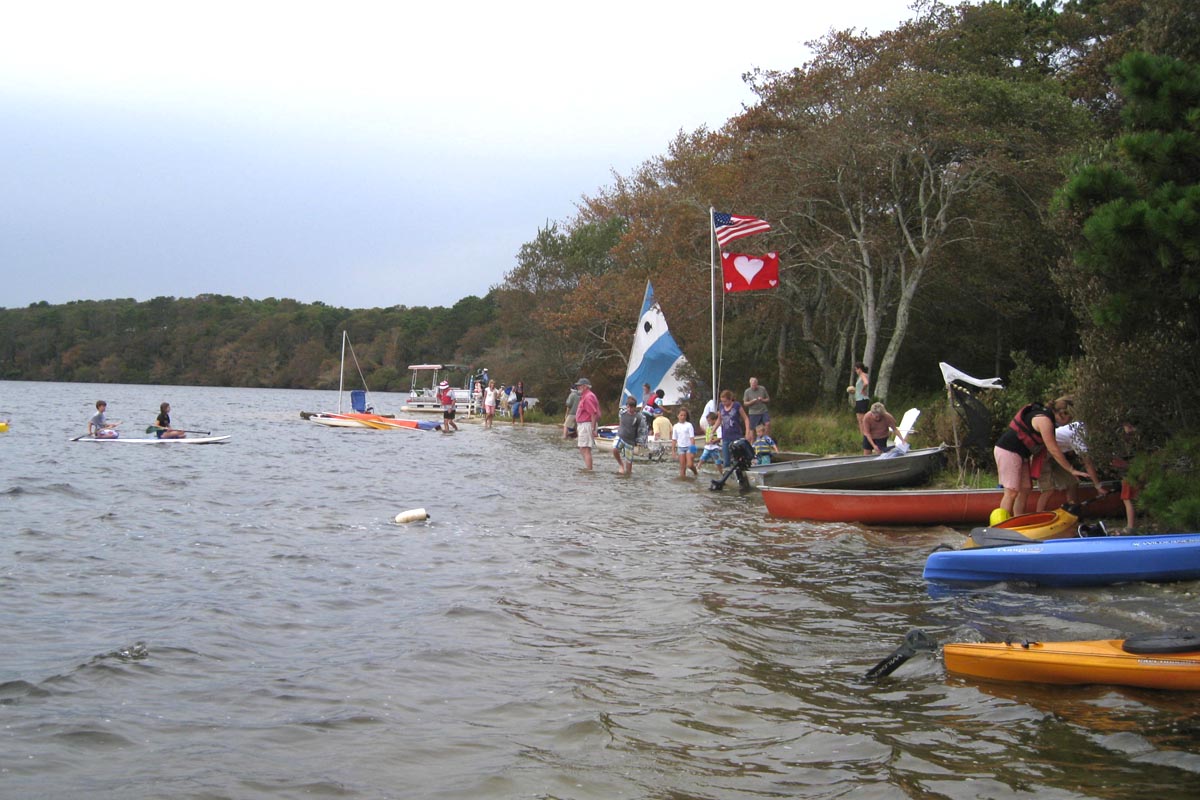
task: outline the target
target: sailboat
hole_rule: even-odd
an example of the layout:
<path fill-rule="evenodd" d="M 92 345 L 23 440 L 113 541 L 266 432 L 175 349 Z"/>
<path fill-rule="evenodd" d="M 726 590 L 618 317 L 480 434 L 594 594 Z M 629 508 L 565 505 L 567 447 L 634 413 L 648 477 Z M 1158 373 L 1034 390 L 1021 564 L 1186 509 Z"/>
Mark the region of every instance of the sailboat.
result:
<path fill-rule="evenodd" d="M 376 414 L 367 401 L 368 390 L 365 379 L 345 330 L 342 337 L 341 365 L 339 375 L 338 406 L 337 412 L 301 412 L 302 418 L 327 427 L 414 430 L 437 430 L 440 426 L 437 422 L 399 419 L 389 415 Z M 348 347 L 364 389 L 350 391 L 351 410 L 343 414 L 342 403 L 344 384 L 345 353 Z"/>
<path fill-rule="evenodd" d="M 689 363 L 671 334 L 661 308 L 655 300 L 652 284 L 648 281 L 623 384 L 621 403 L 623 407 L 626 397 L 634 397 L 640 404 L 642 400 L 642 386 L 649 383 L 652 393 L 659 389 L 663 390 L 662 405 L 679 405 L 691 399 L 688 381 L 683 375 L 690 370 Z M 597 436 L 607 439 L 616 438 L 617 425 L 607 425 L 597 428 Z"/>
<path fill-rule="evenodd" d="M 655 300 L 652 284 L 648 281 L 631 351 L 623 386 L 622 404 L 626 397 L 632 396 L 640 403 L 642 399 L 641 388 L 644 384 L 650 384 L 651 391 L 664 390 L 662 405 L 677 405 L 689 401 L 690 395 L 687 374 L 690 368 L 686 358 L 671 334 L 661 308 Z"/>

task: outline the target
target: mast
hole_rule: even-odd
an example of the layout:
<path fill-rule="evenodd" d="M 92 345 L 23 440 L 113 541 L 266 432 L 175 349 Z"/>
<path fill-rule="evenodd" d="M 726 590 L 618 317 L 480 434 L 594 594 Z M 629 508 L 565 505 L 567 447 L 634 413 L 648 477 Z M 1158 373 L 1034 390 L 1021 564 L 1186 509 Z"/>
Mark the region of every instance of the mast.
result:
<path fill-rule="evenodd" d="M 344 374 L 344 358 L 347 339 L 347 333 L 344 329 L 343 332 L 341 354 L 341 361 L 339 373 L 338 411 L 340 415 L 342 412 L 342 398 Z"/>

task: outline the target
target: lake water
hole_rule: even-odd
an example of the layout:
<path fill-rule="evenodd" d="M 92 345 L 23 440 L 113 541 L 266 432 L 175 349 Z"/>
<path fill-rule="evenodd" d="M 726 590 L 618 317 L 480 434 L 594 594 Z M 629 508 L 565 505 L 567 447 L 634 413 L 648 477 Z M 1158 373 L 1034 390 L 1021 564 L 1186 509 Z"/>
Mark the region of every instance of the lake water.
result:
<path fill-rule="evenodd" d="M 0 416 L 13 419 L 0 450 L 0 798 L 712 798 L 1151 798 L 1200 796 L 1200 700 L 1192 695 L 1106 687 L 1057 688 L 979 683 L 947 675 L 937 658 L 920 654 L 878 684 L 861 677 L 917 626 L 944 640 L 1104 638 L 1192 622 L 1198 584 L 1133 585 L 1091 590 L 1043 590 L 1003 586 L 931 595 L 919 575 L 930 549 L 963 538 L 952 528 L 887 530 L 771 519 L 757 496 L 707 490 L 709 479 L 679 481 L 673 464 L 636 464 L 632 479 L 618 477 L 610 454 L 599 451 L 593 474 L 553 427 L 463 424 L 459 434 L 328 429 L 300 420 L 299 411 L 334 410 L 337 396 L 329 392 L 0 382 Z M 73 443 L 100 397 L 127 434 L 138 435 L 168 400 L 176 426 L 233 436 L 227 445 L 177 446 Z M 431 512 L 430 522 L 396 525 L 394 515 L 419 506 Z M 374 394 L 378 411 L 398 411 L 400 395 Z"/>

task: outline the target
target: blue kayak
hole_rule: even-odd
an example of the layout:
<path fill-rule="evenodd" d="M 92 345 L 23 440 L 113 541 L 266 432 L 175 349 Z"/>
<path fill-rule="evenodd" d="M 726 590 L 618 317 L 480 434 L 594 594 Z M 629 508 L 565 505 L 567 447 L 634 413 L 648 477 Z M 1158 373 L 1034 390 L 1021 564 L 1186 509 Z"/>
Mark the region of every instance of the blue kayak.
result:
<path fill-rule="evenodd" d="M 990 583 L 1002 581 L 1016 581 L 1054 587 L 1093 586 L 1135 581 L 1164 582 L 1200 579 L 1200 532 L 1146 536 L 1113 536 L 1036 541 L 1005 546 L 933 552 L 927 559 L 923 574 L 925 580 L 946 583 Z"/>

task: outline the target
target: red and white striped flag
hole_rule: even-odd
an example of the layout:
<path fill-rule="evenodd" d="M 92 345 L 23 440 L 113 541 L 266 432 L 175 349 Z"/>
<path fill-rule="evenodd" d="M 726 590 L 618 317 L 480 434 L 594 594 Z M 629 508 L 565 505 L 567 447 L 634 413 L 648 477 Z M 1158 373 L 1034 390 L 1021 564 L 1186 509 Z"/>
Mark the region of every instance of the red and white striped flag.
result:
<path fill-rule="evenodd" d="M 735 215 L 713 211 L 712 221 L 716 235 L 716 240 L 719 247 L 723 247 L 728 242 L 758 233 L 771 230 L 770 224 L 764 220 L 752 217 Z"/>

